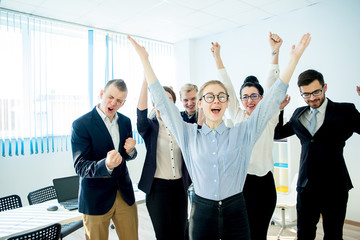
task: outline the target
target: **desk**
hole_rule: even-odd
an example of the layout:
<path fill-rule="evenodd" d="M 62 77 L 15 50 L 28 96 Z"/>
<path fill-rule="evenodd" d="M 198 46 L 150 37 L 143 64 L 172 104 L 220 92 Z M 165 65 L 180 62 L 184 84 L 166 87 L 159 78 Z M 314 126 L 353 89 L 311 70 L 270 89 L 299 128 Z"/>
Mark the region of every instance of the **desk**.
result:
<path fill-rule="evenodd" d="M 0 212 L 0 239 L 6 239 L 5 237 L 15 234 L 18 234 L 46 226 L 55 223 L 65 224 L 76 221 L 82 219 L 82 214 L 77 211 L 78 210 L 69 211 L 59 205 L 57 199 L 38 204 L 32 205 L 19 208 L 2 212 Z M 47 207 L 51 206 L 56 205 L 59 207 L 57 211 L 47 211 Z"/>
<path fill-rule="evenodd" d="M 76 210 L 70 211 L 59 205 L 58 201 L 56 199 L 48 201 L 42 203 L 23 207 L 11 210 L 0 212 L 0 240 L 5 239 L 10 236 L 15 234 L 19 234 L 41 228 L 54 223 L 66 224 L 68 223 L 77 221 L 82 219 L 82 213 L 80 213 Z M 145 202 L 145 193 L 138 189 L 136 184 L 133 184 L 136 202 L 137 204 L 141 204 Z M 54 205 L 58 206 L 58 211 L 47 211 L 48 207 Z"/>

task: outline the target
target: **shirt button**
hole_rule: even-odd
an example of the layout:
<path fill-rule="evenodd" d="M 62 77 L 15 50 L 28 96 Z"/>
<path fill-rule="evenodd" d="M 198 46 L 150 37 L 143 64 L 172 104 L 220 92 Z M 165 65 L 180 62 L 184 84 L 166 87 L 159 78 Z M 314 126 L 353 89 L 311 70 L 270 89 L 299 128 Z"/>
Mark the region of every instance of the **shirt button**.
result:
<path fill-rule="evenodd" d="M 215 152 L 211 153 L 214 155 L 217 153 Z"/>
<path fill-rule="evenodd" d="M 217 194 L 215 194 L 214 197 L 217 197 Z"/>
<path fill-rule="evenodd" d="M 215 139 L 213 139 L 212 142 L 215 142 Z"/>
<path fill-rule="evenodd" d="M 214 164 L 213 167 L 216 168 L 216 164 Z"/>
<path fill-rule="evenodd" d="M 214 182 L 217 182 L 216 178 L 215 180 L 214 178 Z"/>

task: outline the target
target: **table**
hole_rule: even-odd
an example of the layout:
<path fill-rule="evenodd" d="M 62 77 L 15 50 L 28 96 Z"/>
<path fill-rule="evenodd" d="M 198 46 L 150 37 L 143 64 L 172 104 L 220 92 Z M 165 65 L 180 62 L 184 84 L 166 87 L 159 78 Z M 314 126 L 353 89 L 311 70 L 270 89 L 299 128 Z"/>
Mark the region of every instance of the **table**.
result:
<path fill-rule="evenodd" d="M 58 201 L 55 199 L 38 204 L 26 206 L 19 208 L 2 212 L 0 212 L 0 239 L 6 239 L 5 237 L 15 234 L 20 234 L 26 232 L 30 230 L 34 230 L 38 228 L 41 228 L 54 223 L 66 224 L 72 222 L 82 219 L 82 214 L 76 210 L 70 211 L 59 205 Z M 54 205 L 58 206 L 58 211 L 48 211 L 47 208 Z"/>
<path fill-rule="evenodd" d="M 20 234 L 40 228 L 41 228 L 54 223 L 66 224 L 68 223 L 77 221 L 82 219 L 82 213 L 79 213 L 78 210 L 74 210 L 70 211 L 61 206 L 56 199 L 48 201 L 39 204 L 31 205 L 11 210 L 0 212 L 0 240 L 5 239 L 11 235 Z M 133 184 L 136 202 L 137 204 L 141 204 L 145 202 L 145 193 L 137 188 L 137 184 Z M 47 208 L 54 205 L 58 206 L 58 211 L 48 211 Z"/>

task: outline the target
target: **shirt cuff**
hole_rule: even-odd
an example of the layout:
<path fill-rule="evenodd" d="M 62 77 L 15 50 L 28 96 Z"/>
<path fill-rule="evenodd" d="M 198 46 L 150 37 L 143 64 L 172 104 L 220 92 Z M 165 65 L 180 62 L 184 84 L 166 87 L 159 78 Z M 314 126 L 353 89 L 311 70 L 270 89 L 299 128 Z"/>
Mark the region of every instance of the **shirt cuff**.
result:
<path fill-rule="evenodd" d="M 113 169 L 109 169 L 105 163 L 105 165 L 109 174 L 111 175 L 113 171 Z"/>
<path fill-rule="evenodd" d="M 132 158 L 135 154 L 135 148 L 133 148 L 132 152 L 128 153 L 128 155 Z"/>

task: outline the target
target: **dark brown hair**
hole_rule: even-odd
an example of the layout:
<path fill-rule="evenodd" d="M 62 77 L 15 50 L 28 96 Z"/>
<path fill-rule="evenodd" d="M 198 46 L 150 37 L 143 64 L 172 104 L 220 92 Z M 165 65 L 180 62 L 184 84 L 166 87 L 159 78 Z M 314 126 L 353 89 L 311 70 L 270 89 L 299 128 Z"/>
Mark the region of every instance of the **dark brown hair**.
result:
<path fill-rule="evenodd" d="M 315 70 L 311 69 L 310 69 L 301 73 L 298 78 L 298 87 L 305 86 L 306 86 L 312 83 L 313 81 L 318 80 L 322 87 L 324 87 L 324 80 L 323 75 L 319 72 Z"/>

